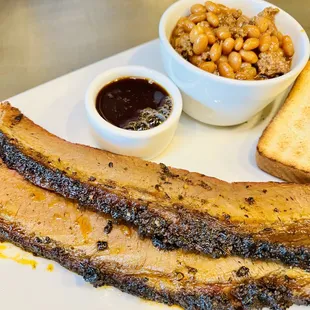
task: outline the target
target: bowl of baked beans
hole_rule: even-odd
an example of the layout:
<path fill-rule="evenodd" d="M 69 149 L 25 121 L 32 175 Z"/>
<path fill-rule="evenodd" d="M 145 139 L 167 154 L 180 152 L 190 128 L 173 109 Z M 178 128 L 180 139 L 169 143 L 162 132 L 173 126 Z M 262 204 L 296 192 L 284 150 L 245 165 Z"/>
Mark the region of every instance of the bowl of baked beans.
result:
<path fill-rule="evenodd" d="M 222 0 L 220 2 L 212 1 L 180 0 L 166 10 L 161 19 L 159 30 L 161 45 L 161 53 L 166 72 L 181 90 L 184 98 L 184 111 L 194 118 L 205 123 L 224 126 L 240 124 L 248 120 L 263 109 L 293 83 L 306 64 L 309 58 L 309 39 L 301 25 L 291 16 L 279 8 L 267 2 L 258 0 Z"/>

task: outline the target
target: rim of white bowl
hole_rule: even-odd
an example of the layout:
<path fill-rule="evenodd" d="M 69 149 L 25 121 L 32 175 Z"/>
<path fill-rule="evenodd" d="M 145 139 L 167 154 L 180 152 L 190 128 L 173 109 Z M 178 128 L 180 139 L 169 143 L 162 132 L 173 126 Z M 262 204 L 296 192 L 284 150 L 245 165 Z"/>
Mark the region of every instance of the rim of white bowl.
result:
<path fill-rule="evenodd" d="M 270 7 L 278 8 L 282 14 L 284 14 L 286 18 L 291 20 L 291 22 L 295 24 L 295 27 L 300 29 L 300 32 L 305 44 L 306 49 L 303 57 L 299 60 L 294 69 L 283 75 L 272 79 L 264 80 L 239 80 L 231 79 L 215 75 L 216 74 L 209 73 L 193 65 L 186 60 L 180 55 L 176 52 L 170 43 L 170 38 L 167 38 L 165 28 L 168 17 L 173 10 L 177 7 L 181 5 L 185 2 L 190 2 L 193 0 L 180 0 L 168 7 L 161 17 L 159 25 L 159 36 L 161 41 L 167 49 L 180 64 L 184 66 L 189 70 L 219 81 L 220 82 L 225 82 L 228 84 L 233 84 L 237 86 L 252 85 L 258 84 L 262 86 L 265 84 L 277 83 L 291 78 L 298 74 L 306 65 L 309 60 L 310 52 L 310 44 L 308 36 L 306 32 L 299 22 L 289 14 L 287 12 L 273 4 L 263 0 L 249 0 L 249 6 L 251 2 L 254 3 L 265 4 L 265 7 Z"/>
<path fill-rule="evenodd" d="M 110 69 L 96 76 L 90 84 L 86 92 L 85 101 L 85 106 L 87 111 L 88 117 L 91 117 L 101 129 L 114 132 L 123 137 L 139 139 L 140 138 L 152 137 L 164 131 L 178 121 L 182 112 L 183 107 L 182 96 L 177 86 L 165 75 L 155 70 L 142 66 L 135 66 L 131 65 L 129 66 L 122 66 Z M 172 111 L 168 118 L 161 124 L 156 127 L 142 131 L 133 131 L 124 129 L 116 126 L 105 120 L 99 113 L 96 108 L 96 98 L 101 89 L 106 85 L 120 78 L 124 78 L 125 77 L 136 77 L 151 80 L 155 82 L 166 90 L 171 98 L 173 106 Z M 107 82 L 100 82 L 104 79 Z M 109 76 L 113 76 L 110 79 Z"/>

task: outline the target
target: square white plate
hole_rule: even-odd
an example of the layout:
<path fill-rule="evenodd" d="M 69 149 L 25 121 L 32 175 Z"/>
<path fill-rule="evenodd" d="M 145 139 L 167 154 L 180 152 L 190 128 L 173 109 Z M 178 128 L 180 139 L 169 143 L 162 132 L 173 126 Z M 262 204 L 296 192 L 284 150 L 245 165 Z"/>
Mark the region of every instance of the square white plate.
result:
<path fill-rule="evenodd" d="M 13 257 L 17 254 L 35 260 L 38 264 L 36 269 L 32 270 L 31 265 L 21 265 L 9 259 L 0 259 L 0 309 L 21 310 L 53 310 L 57 309 L 76 310 L 90 309 L 95 310 L 125 309 L 129 310 L 156 309 L 173 309 L 163 305 L 147 302 L 123 293 L 113 288 L 105 288 L 95 289 L 84 282 L 82 278 L 45 259 L 35 258 L 11 245 L 7 245 L 8 249 L 4 251 L 0 249 L 0 253 L 5 253 L 8 257 Z M 175 137 L 168 149 L 155 160 L 172 166 L 195 171 L 229 181 L 271 181 L 276 179 L 263 172 L 255 164 L 255 151 L 258 139 L 286 96 L 284 93 L 278 100 L 248 122 L 240 126 L 225 128 L 207 126 L 192 119 L 188 115 L 183 115 Z M 159 46 L 159 41 L 155 40 L 96 63 L 42 85 L 9 99 L 10 103 L 19 108 L 31 119 L 51 132 L 67 140 L 93 146 L 98 146 L 92 136 L 84 108 L 84 95 L 89 84 L 96 75 L 107 69 L 124 65 L 143 65 L 159 71 L 164 72 L 160 57 Z M 51 263 L 55 266 L 54 272 L 47 272 L 47 266 Z"/>

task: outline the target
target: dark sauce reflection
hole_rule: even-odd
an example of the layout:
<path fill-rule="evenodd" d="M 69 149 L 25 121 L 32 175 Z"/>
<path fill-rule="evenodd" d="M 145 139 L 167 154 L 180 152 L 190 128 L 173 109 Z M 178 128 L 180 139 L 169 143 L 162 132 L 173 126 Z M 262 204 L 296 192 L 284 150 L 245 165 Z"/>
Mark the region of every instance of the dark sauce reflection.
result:
<path fill-rule="evenodd" d="M 129 130 L 140 131 L 153 128 L 163 123 L 169 116 L 172 110 L 172 101 L 170 96 L 165 89 L 153 81 L 146 79 L 130 77 L 125 77 L 127 78 L 118 79 L 107 85 L 100 91 L 96 99 L 96 109 L 103 118 L 112 124 L 118 127 Z"/>

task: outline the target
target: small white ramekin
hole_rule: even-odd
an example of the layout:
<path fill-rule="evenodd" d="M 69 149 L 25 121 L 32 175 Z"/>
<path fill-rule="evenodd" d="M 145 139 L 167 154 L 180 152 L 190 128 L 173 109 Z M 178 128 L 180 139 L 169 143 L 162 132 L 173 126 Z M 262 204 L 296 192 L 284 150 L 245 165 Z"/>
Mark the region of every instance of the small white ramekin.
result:
<path fill-rule="evenodd" d="M 168 8 L 163 15 L 160 22 L 159 31 L 162 58 L 167 74 L 180 89 L 182 93 L 184 101 L 184 111 L 194 118 L 202 122 L 214 125 L 226 126 L 239 124 L 245 122 L 264 108 L 291 85 L 305 66 L 309 58 L 309 40 L 307 34 L 300 24 L 291 16 L 282 10 L 276 15 L 276 24 L 282 33 L 290 35 L 293 41 L 296 53 L 293 58 L 292 67 L 291 71 L 284 75 L 273 79 L 260 81 L 242 81 L 225 78 L 206 72 L 196 67 L 181 57 L 173 48 L 170 43 L 170 36 L 179 18 L 189 14 L 189 10 L 192 5 L 196 3 L 204 3 L 206 0 L 179 0 Z M 273 4 L 260 0 L 215 0 L 215 2 L 221 3 L 230 7 L 241 9 L 245 15 L 251 17 L 257 14 L 265 8 L 270 6 L 275 7 Z"/>
<path fill-rule="evenodd" d="M 125 66 L 116 68 L 106 71 L 95 78 L 91 83 L 86 93 L 85 104 L 88 119 L 94 131 L 101 148 L 114 153 L 139 157 L 146 159 L 154 158 L 166 149 L 175 134 L 182 110 L 182 98 L 180 92 L 170 79 L 158 72 L 145 67 L 135 66 Z M 117 79 L 125 77 L 136 77 L 149 79 L 155 82 L 164 88 L 170 94 L 173 104 L 173 108 L 171 114 L 165 122 L 154 128 L 143 131 L 132 131 L 123 129 L 113 125 L 102 118 L 99 114 L 96 108 L 96 99 L 99 92 L 104 86 Z"/>

